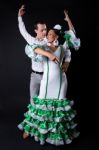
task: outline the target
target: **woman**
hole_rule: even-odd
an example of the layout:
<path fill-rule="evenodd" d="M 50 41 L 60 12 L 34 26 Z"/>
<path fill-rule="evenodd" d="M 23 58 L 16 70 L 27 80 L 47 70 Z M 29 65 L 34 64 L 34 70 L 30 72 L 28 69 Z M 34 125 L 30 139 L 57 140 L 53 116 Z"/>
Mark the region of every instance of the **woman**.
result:
<path fill-rule="evenodd" d="M 62 70 L 61 65 L 64 58 L 65 53 L 66 49 L 61 45 L 58 45 L 58 39 L 60 36 L 60 31 L 56 29 L 50 29 L 48 33 L 47 40 L 48 38 L 48 43 L 46 47 L 46 50 L 57 57 L 59 59 L 59 63 L 56 62 L 56 63 L 50 60 L 46 57 L 43 57 L 44 67 L 44 72 L 43 77 L 41 81 L 39 96 L 37 97 L 33 97 L 33 105 L 29 105 L 28 107 L 28 111 L 26 112 L 24 121 L 19 125 L 19 128 L 25 130 L 23 131 L 29 135 L 34 136 L 34 137 L 36 141 L 40 141 L 41 146 L 42 145 L 46 142 L 51 143 L 49 144 L 59 145 L 68 144 L 72 142 L 73 138 L 77 137 L 79 135 L 79 131 L 78 133 L 75 128 L 77 124 L 74 123 L 73 118 L 75 117 L 75 113 L 76 113 L 72 108 L 72 101 L 66 99 L 66 88 L 67 82 L 65 74 Z M 37 48 L 35 47 L 34 51 L 36 52 L 34 53 L 42 54 L 40 50 L 42 50 L 42 48 Z"/>

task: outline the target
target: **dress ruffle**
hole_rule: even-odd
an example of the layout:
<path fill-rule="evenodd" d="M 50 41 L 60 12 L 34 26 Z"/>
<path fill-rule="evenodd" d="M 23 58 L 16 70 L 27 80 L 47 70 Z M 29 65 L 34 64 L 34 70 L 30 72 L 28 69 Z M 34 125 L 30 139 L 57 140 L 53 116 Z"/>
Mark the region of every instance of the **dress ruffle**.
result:
<path fill-rule="evenodd" d="M 64 37 L 66 41 L 69 48 L 75 48 L 73 49 L 78 50 L 80 47 L 81 46 L 81 42 L 79 38 L 77 38 L 72 30 L 68 30 L 70 31 L 66 31 Z"/>
<path fill-rule="evenodd" d="M 46 142 L 56 145 L 60 145 L 67 144 L 71 143 L 73 139 L 79 135 L 79 132 L 76 131 L 76 127 L 77 125 L 78 124 L 74 123 L 74 118 L 76 114 L 76 111 L 72 109 L 73 101 L 71 101 L 67 99 L 60 100 L 58 99 L 41 99 L 37 97 L 35 97 L 34 99 L 33 97 L 33 102 L 32 106 L 30 103 L 28 106 L 28 111 L 24 114 L 25 118 L 22 123 L 19 124 L 18 127 L 20 129 L 32 136 L 34 136 L 34 139 L 41 142 L 39 143 L 43 145 Z"/>
<path fill-rule="evenodd" d="M 42 47 L 36 44 L 31 45 L 27 44 L 25 47 L 25 54 L 30 58 L 37 62 L 42 62 L 43 60 L 43 59 L 42 55 L 40 55 L 36 53 L 35 53 L 34 49 L 41 47 L 40 48 Z"/>

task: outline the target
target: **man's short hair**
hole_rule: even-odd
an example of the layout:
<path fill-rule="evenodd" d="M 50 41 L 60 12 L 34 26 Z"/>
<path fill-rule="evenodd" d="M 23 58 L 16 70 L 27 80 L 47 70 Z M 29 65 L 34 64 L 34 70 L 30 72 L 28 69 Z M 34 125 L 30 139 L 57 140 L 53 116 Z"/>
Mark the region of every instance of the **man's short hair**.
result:
<path fill-rule="evenodd" d="M 43 24 L 47 25 L 46 24 L 43 20 L 39 21 L 36 21 L 34 24 L 34 29 L 38 29 L 38 24 L 40 24 L 45 25 Z"/>

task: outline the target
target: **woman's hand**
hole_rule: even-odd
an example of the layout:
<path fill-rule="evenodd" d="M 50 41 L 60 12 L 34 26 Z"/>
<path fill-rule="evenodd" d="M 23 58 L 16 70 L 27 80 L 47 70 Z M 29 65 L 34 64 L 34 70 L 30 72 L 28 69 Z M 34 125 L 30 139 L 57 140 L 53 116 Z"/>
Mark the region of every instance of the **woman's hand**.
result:
<path fill-rule="evenodd" d="M 64 20 L 68 22 L 69 20 L 68 11 L 66 10 L 64 10 L 64 14 L 65 16 Z"/>
<path fill-rule="evenodd" d="M 68 62 L 64 62 L 62 65 L 62 70 L 63 72 L 67 72 L 68 68 L 70 63 Z"/>

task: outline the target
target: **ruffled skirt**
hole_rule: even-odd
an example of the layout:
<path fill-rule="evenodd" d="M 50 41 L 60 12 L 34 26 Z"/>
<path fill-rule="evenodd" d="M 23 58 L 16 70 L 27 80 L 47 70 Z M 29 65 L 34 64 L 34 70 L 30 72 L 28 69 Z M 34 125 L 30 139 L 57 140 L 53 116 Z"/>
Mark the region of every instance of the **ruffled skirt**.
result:
<path fill-rule="evenodd" d="M 74 102 L 67 99 L 60 99 L 62 100 L 56 99 L 41 99 L 37 97 L 35 97 L 34 99 L 33 97 L 33 102 L 32 106 L 30 103 L 28 106 L 28 111 L 24 114 L 25 118 L 18 126 L 19 129 L 22 130 L 31 136 L 34 136 L 34 138 L 36 141 L 40 141 L 41 146 L 42 145 L 46 142 L 51 143 L 49 144 L 60 145 L 67 144 L 71 143 L 73 139 L 79 136 L 79 132 L 76 129 L 77 124 L 74 122 L 75 114 L 76 116 L 76 111 L 72 109 L 73 103 Z"/>

